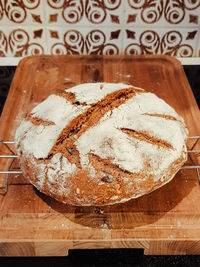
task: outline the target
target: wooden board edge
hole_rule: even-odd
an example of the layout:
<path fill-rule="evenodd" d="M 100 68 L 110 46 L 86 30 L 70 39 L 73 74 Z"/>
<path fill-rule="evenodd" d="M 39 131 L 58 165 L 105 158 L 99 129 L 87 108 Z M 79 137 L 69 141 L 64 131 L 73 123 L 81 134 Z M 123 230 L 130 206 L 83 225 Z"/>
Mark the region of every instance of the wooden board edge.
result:
<path fill-rule="evenodd" d="M 9 242 L 6 241 L 0 242 L 0 257 L 21 256 L 61 256 L 67 256 L 69 251 L 69 250 L 86 249 L 90 250 L 99 249 L 121 249 L 125 248 L 132 249 L 142 249 L 145 255 L 200 255 L 200 240 L 164 240 L 108 240 L 106 241 L 102 240 L 94 241 L 96 240 L 70 241 L 63 240 L 51 241 L 27 241 L 25 240 Z"/>
<path fill-rule="evenodd" d="M 66 60 L 70 59 L 82 61 L 80 60 L 91 60 L 89 59 L 101 61 L 112 60 L 135 60 L 145 58 L 143 59 L 159 60 L 157 59 L 164 60 L 170 62 L 178 68 L 183 70 L 183 69 L 180 62 L 174 57 L 166 55 L 114 55 L 116 56 L 110 55 L 67 55 L 63 57 L 63 55 L 33 55 L 25 57 L 24 58 L 20 60 L 15 72 L 9 91 L 8 95 L 5 102 L 0 118 L 0 124 L 2 127 L 2 123 L 8 119 L 11 111 L 11 107 L 8 104 L 14 96 L 14 95 L 16 88 L 14 87 L 15 81 L 19 79 L 23 74 L 23 70 L 26 66 L 33 65 L 36 70 L 40 61 L 44 61 L 48 60 L 54 62 L 58 62 L 61 58 Z M 190 86 L 186 77 L 187 86 L 188 85 L 190 89 Z M 0 137 L 2 140 L 4 136 L 1 136 L 1 130 L 0 132 Z"/>
<path fill-rule="evenodd" d="M 9 100 L 12 99 L 13 95 L 15 92 L 16 88 L 14 86 L 15 82 L 22 73 L 23 67 L 27 65 L 32 64 L 31 60 L 38 61 L 38 56 L 29 56 L 27 57 L 26 57 L 21 60 L 20 61 L 16 69 L 13 79 L 11 83 L 7 97 L 1 114 L 0 119 L 0 125 L 1 125 L 3 120 L 6 120 L 11 109 L 11 108 L 8 104 Z M 1 135 L 0 137 L 1 139 Z"/>

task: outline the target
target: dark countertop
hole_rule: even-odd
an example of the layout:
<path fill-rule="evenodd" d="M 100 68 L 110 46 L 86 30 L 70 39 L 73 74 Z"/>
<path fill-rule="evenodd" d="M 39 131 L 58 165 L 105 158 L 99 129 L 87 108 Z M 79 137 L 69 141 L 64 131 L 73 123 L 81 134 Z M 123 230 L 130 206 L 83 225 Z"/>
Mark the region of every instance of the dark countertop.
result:
<path fill-rule="evenodd" d="M 7 257 L 9 258 L 1 257 L 0 260 L 0 266 L 4 267 L 9 266 L 13 266 L 17 264 L 23 266 L 33 266 L 41 267 L 49 266 L 47 267 L 56 266 L 88 266 L 86 267 L 104 266 L 143 267 L 141 266 L 150 267 L 158 266 L 167 267 L 171 266 L 182 267 L 200 267 L 200 255 L 166 256 L 145 256 L 142 249 L 102 249 L 98 250 L 75 250 L 69 251 L 69 256 L 63 257 L 26 257 L 28 258 L 20 257 Z M 10 85 L 16 69 L 16 66 L 0 66 L 0 114 L 1 114 L 9 89 Z M 183 67 L 193 92 L 199 107 L 200 107 L 200 65 L 185 65 Z"/>
<path fill-rule="evenodd" d="M 73 255 L 70 255 L 66 257 L 27 257 L 1 258 L 0 263 L 2 267 L 13 266 L 19 265 L 17 266 L 26 266 L 33 267 L 31 266 L 44 267 L 79 267 L 77 266 L 86 267 L 109 267 L 113 266 L 118 267 L 118 266 L 125 267 L 200 267 L 200 256 L 146 256 L 136 250 L 131 250 L 129 253 L 122 250 L 118 251 L 119 252 L 114 251 L 108 252 L 106 249 L 101 252 L 96 250 L 87 252 L 83 251 L 85 254 L 79 252 Z"/>

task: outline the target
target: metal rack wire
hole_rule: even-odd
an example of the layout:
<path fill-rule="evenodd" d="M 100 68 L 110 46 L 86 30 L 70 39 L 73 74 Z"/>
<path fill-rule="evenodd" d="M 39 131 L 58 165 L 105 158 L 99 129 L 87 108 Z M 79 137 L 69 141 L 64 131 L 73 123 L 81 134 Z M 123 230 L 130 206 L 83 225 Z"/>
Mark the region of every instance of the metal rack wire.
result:
<path fill-rule="evenodd" d="M 8 189 L 8 183 L 9 175 L 12 174 L 22 174 L 22 172 L 19 167 L 12 169 L 14 161 L 18 157 L 15 153 L 9 146 L 9 144 L 15 144 L 15 142 L 13 141 L 4 141 L 0 139 L 0 143 L 4 145 L 10 152 L 12 154 L 6 155 L 0 155 L 0 161 L 1 159 L 1 158 L 12 159 L 7 169 L 2 171 L 0 169 L 0 174 L 5 174 L 5 181 L 4 186 L 0 186 L 1 191 L 0 193 L 5 195 L 7 193 Z M 190 158 L 192 165 L 185 165 L 180 169 L 195 169 L 196 171 L 199 184 L 200 184 L 200 165 L 195 165 L 195 163 L 191 156 L 191 153 L 200 153 L 200 150 L 197 149 L 197 150 L 194 149 L 199 141 L 200 140 L 200 136 L 191 136 L 187 138 L 189 139 L 193 139 L 195 140 L 191 148 L 187 150 L 188 156 Z"/>

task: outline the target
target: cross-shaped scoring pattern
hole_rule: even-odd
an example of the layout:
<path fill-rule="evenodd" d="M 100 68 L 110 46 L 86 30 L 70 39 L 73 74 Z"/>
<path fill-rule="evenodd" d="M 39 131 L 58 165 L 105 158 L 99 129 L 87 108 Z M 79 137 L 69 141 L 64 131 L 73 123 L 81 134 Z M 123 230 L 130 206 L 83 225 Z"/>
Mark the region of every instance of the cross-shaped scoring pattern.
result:
<path fill-rule="evenodd" d="M 101 205 L 110 203 L 123 202 L 131 198 L 138 197 L 152 191 L 171 180 L 186 160 L 187 156 L 186 145 L 187 132 L 182 118 L 167 104 L 153 94 L 139 88 L 124 84 L 86 83 L 52 95 L 33 109 L 16 131 L 16 148 L 20 159 L 23 172 L 37 188 L 61 201 L 73 204 L 84 205 L 96 204 Z"/>

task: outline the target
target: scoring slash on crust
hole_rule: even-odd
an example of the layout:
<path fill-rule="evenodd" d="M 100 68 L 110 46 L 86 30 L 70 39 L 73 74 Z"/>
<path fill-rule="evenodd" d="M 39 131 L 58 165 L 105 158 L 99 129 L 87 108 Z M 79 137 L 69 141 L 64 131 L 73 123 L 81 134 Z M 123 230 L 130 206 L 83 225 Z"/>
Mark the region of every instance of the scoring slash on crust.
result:
<path fill-rule="evenodd" d="M 157 138 L 149 135 L 147 132 L 141 132 L 130 129 L 125 128 L 121 128 L 122 131 L 126 134 L 130 135 L 132 137 L 140 140 L 143 141 L 156 145 L 166 148 L 168 148 L 173 149 L 172 145 L 163 140 Z"/>
<path fill-rule="evenodd" d="M 184 141 L 187 135 L 182 118 L 168 105 L 162 100 L 142 89 L 122 84 L 114 86 L 112 83 L 107 86 L 89 84 L 88 96 L 85 95 L 86 86 L 72 88 L 67 91 L 58 92 L 48 98 L 46 102 L 34 110 L 27 116 L 24 128 L 25 130 L 18 133 L 16 145 L 23 162 L 27 162 L 31 158 L 27 173 L 31 182 L 43 192 L 50 195 L 63 202 L 77 205 L 99 205 L 119 203 L 145 194 L 159 187 L 170 180 L 184 161 L 186 157 L 183 153 L 185 149 Z M 56 103 L 57 110 L 52 110 L 52 102 Z M 32 145 L 29 149 L 30 139 Z M 92 88 L 96 90 L 94 94 Z M 39 141 L 40 145 L 36 148 Z"/>
<path fill-rule="evenodd" d="M 36 126 L 42 125 L 44 126 L 55 125 L 55 123 L 51 121 L 40 119 L 42 118 L 37 117 L 33 117 L 33 114 L 31 114 L 27 116 L 26 119 L 27 120 L 29 121 Z"/>
<path fill-rule="evenodd" d="M 57 139 L 55 144 L 46 158 L 38 160 L 48 162 L 56 153 L 60 153 L 69 160 L 70 163 L 74 164 L 81 169 L 80 157 L 79 152 L 74 144 L 77 139 L 90 127 L 96 125 L 106 112 L 111 111 L 121 105 L 127 100 L 133 97 L 137 93 L 147 93 L 143 89 L 135 88 L 125 88 L 106 95 L 103 99 L 96 103 L 91 105 L 85 112 L 72 120 L 70 124 L 65 127 Z M 110 162 L 109 159 L 104 159 L 94 154 L 90 153 L 88 156 L 89 160 L 95 170 L 102 171 L 102 169 L 107 173 L 113 175 L 115 178 L 119 176 L 123 177 L 123 175 L 133 177 L 134 174 L 125 170 L 123 170 L 118 166 Z M 132 137 L 151 144 L 170 149 L 173 149 L 172 145 L 163 140 L 157 138 L 149 135 L 147 132 L 140 132 L 132 129 L 124 128 L 120 128 L 119 130 Z M 75 94 L 71 92 L 61 91 L 57 91 L 56 95 L 60 96 L 68 101 L 73 105 L 78 105 L 87 106 L 86 102 L 82 103 L 76 100 Z M 55 123 L 50 121 L 44 120 L 38 117 L 33 117 L 31 113 L 26 119 L 30 121 L 37 126 L 41 125 L 45 126 L 54 125 Z M 176 121 L 176 118 L 170 115 L 160 114 L 154 114 L 144 113 L 143 115 L 156 117 L 160 117 L 168 120 L 172 120 Z M 101 181 L 107 182 L 112 182 L 115 180 L 105 178 L 105 179 Z"/>
<path fill-rule="evenodd" d="M 80 159 L 79 153 L 74 143 L 87 129 L 97 124 L 101 118 L 105 115 L 106 112 L 111 111 L 116 108 L 123 104 L 127 100 L 133 97 L 137 92 L 141 93 L 145 93 L 145 91 L 141 89 L 131 88 L 125 88 L 106 95 L 103 99 L 96 103 L 92 105 L 84 112 L 80 115 L 73 119 L 67 127 L 65 127 L 57 139 L 55 144 L 49 153 L 48 158 L 51 158 L 55 153 L 61 152 L 63 156 L 67 158 L 70 162 L 76 164 L 78 168 L 81 168 Z M 75 96 L 71 93 L 65 92 L 64 95 L 67 100 L 71 103 L 76 104 Z"/>

